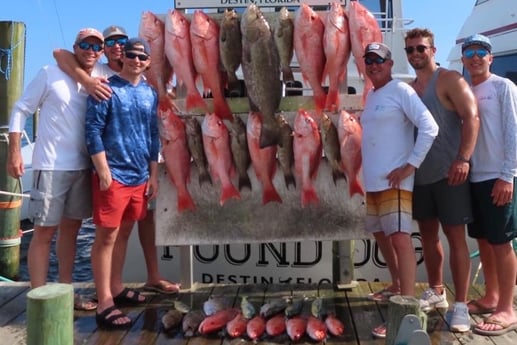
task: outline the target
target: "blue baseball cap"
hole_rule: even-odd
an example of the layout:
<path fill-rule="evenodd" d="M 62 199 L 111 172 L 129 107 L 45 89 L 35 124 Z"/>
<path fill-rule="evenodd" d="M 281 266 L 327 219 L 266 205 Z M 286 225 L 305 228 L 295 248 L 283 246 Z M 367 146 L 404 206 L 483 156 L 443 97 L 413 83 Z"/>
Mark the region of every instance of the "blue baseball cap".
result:
<path fill-rule="evenodd" d="M 465 39 L 462 45 L 462 51 L 463 51 L 470 46 L 475 45 L 479 45 L 491 52 L 492 48 L 492 46 L 489 38 L 488 37 L 481 34 L 475 34 L 470 36 Z"/>
<path fill-rule="evenodd" d="M 149 45 L 145 39 L 138 37 L 134 37 L 136 38 L 130 38 L 127 42 L 124 47 L 124 52 L 131 51 L 136 51 L 144 53 L 147 55 L 151 55 L 151 51 Z"/>

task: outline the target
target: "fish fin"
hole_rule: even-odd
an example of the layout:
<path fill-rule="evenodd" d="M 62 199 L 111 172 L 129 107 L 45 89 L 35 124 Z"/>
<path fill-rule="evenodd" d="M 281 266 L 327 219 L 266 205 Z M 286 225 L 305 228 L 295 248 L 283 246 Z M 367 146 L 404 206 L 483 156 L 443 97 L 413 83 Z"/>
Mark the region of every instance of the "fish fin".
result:
<path fill-rule="evenodd" d="M 271 188 L 265 189 L 264 189 L 263 193 L 262 204 L 264 205 L 268 203 L 269 202 L 275 202 L 282 203 L 282 199 L 272 184 Z"/>
<path fill-rule="evenodd" d="M 190 194 L 191 193 L 185 192 L 187 193 L 182 193 L 182 195 L 178 195 L 177 206 L 178 211 L 181 212 L 188 210 L 195 210 L 196 208 L 195 204 Z"/>
<path fill-rule="evenodd" d="M 223 206 L 225 202 L 229 199 L 233 198 L 236 199 L 240 199 L 241 197 L 239 192 L 234 186 L 230 184 L 229 186 L 223 187 L 220 199 L 220 205 Z"/>
<path fill-rule="evenodd" d="M 194 91 L 187 95 L 186 102 L 186 109 L 189 111 L 193 110 L 197 110 L 203 113 L 206 113 L 207 109 L 207 107 L 205 102 L 202 97 L 197 90 L 194 90 Z"/>
<path fill-rule="evenodd" d="M 265 121 L 262 126 L 260 133 L 259 142 L 259 146 L 261 149 L 266 147 L 278 145 L 280 141 L 280 128 L 276 121 Z"/>
<path fill-rule="evenodd" d="M 329 93 L 327 94 L 324 109 L 333 113 L 337 113 L 339 109 L 339 99 L 338 90 L 330 90 L 329 88 Z"/>
<path fill-rule="evenodd" d="M 363 186 L 357 178 L 353 178 L 355 179 L 349 181 L 349 194 L 351 198 L 356 193 L 362 195 L 360 196 L 364 196 L 365 194 Z"/>
<path fill-rule="evenodd" d="M 231 110 L 224 97 L 217 97 L 213 99 L 214 105 L 214 112 L 222 119 L 226 119 L 233 122 L 233 115 Z"/>
<path fill-rule="evenodd" d="M 312 187 L 305 188 L 302 192 L 302 201 L 301 199 L 302 204 L 302 208 L 312 203 L 316 205 L 319 203 L 319 198 L 314 188 L 311 186 Z"/>

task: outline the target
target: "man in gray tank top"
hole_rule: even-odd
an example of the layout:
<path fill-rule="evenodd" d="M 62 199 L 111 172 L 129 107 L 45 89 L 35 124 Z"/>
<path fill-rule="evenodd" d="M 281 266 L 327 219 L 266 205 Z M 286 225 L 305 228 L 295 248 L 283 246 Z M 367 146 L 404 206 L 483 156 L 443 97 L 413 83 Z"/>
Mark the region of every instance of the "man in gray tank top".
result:
<path fill-rule="evenodd" d="M 410 84 L 417 92 L 434 117 L 439 126 L 439 133 L 420 168 L 416 170 L 413 198 L 413 218 L 418 221 L 423 247 L 424 259 L 428 276 L 429 289 L 425 291 L 420 300 L 423 311 L 428 311 L 434 308 L 448 308 L 443 281 L 444 252 L 439 236 L 440 224 L 449 242 L 450 267 L 456 292 L 456 298 L 450 323 L 451 332 L 464 332 L 470 330 L 470 320 L 466 303 L 470 274 L 470 258 L 465 236 L 465 225 L 473 220 L 468 177 L 470 169 L 470 158 L 474 149 L 479 129 L 479 118 L 475 98 L 467 83 L 458 72 L 439 68 L 435 60 L 434 34 L 427 29 L 416 28 L 407 32 L 405 39 L 405 48 L 409 63 L 415 69 L 416 77 Z"/>

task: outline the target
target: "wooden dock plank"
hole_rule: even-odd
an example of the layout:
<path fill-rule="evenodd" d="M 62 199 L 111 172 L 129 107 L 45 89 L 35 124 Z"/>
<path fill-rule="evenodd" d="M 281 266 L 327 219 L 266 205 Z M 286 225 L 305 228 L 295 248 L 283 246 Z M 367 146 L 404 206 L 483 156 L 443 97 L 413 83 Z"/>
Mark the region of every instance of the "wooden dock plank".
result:
<path fill-rule="evenodd" d="M 134 321 L 132 328 L 126 331 L 107 331 L 99 330 L 95 322 L 95 312 L 74 312 L 74 344 L 85 344 L 98 345 L 102 344 L 189 345 L 249 345 L 253 344 L 246 337 L 231 340 L 223 334 L 185 338 L 179 329 L 172 332 L 164 332 L 161 322 L 162 315 L 173 306 L 175 301 L 179 300 L 192 308 L 202 308 L 204 302 L 210 294 L 229 296 L 235 306 L 239 307 L 241 296 L 251 296 L 258 309 L 265 302 L 275 298 L 291 296 L 305 296 L 313 298 L 318 295 L 324 299 L 325 304 L 330 305 L 345 326 L 345 335 L 341 337 L 329 337 L 326 342 L 335 345 L 384 345 L 384 340 L 374 338 L 371 334 L 372 328 L 383 322 L 387 311 L 387 304 L 374 302 L 367 299 L 368 293 L 379 290 L 389 284 L 385 282 L 360 282 L 357 287 L 347 290 L 335 290 L 332 285 L 318 286 L 314 284 L 291 285 L 287 284 L 263 285 L 212 285 L 196 284 L 189 290 L 183 290 L 179 295 L 164 295 L 145 292 L 149 299 L 144 305 L 122 308 Z M 4 284 L 0 285 L 0 338 L 2 344 L 22 345 L 26 343 L 26 294 L 29 288 L 28 283 L 20 284 Z M 513 331 L 503 336 L 489 337 L 480 336 L 471 331 L 460 334 L 449 333 L 445 311 L 432 311 L 429 315 L 427 329 L 433 345 L 445 344 L 450 345 L 462 344 L 475 345 L 508 345 L 517 343 L 517 332 Z M 252 345 L 291 344 L 287 337 L 272 339 L 264 337 Z M 93 284 L 77 284 L 76 290 L 84 294 L 94 294 Z M 476 285 L 469 290 L 469 298 L 477 298 L 483 294 L 483 285 Z M 448 302 L 452 305 L 454 301 L 454 288 L 447 283 Z M 417 297 L 428 285 L 424 283 L 416 284 Z M 312 345 L 316 343 L 305 337 L 296 345 Z M 472 316 L 472 325 L 481 320 L 483 316 Z M 141 284 L 128 284 L 129 287 L 140 288 Z"/>

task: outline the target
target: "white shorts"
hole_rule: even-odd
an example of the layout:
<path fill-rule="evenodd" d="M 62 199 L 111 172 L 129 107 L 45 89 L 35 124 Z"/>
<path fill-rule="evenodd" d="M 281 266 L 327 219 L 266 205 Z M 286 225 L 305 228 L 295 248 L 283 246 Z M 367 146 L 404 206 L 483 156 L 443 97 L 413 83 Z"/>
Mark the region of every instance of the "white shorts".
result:
<path fill-rule="evenodd" d="M 33 220 L 34 224 L 40 226 L 57 226 L 63 217 L 80 220 L 91 217 L 92 213 L 91 178 L 91 171 L 89 170 L 69 171 L 52 171 L 34 170 L 33 177 L 33 183 L 30 194 L 30 198 L 28 207 L 29 215 Z"/>

